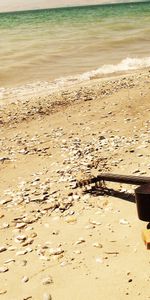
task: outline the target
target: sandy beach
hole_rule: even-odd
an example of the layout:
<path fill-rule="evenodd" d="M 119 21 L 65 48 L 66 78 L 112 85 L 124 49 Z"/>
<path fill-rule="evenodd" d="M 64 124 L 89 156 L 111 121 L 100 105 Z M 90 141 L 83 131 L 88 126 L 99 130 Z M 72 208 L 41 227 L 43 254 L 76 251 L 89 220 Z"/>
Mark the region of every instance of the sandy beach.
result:
<path fill-rule="evenodd" d="M 29 299 L 38 300 L 66 300 L 129 299 L 149 300 L 150 296 L 149 288 L 150 274 L 149 266 L 150 260 L 149 252 L 142 241 L 141 234 L 142 229 L 146 228 L 146 223 L 139 220 L 134 199 L 134 192 L 135 186 L 116 183 L 106 183 L 108 188 L 115 190 L 109 195 L 99 190 L 93 189 L 75 188 L 76 180 L 94 176 L 102 172 L 108 172 L 120 174 L 150 176 L 150 109 L 149 105 L 150 83 L 150 73 L 148 69 L 127 73 L 105 78 L 97 78 L 79 83 L 74 83 L 50 92 L 48 84 L 39 95 L 38 90 L 24 88 L 8 89 L 3 90 L 3 98 L 7 97 L 7 101 L 1 102 L 0 117 L 0 144 L 0 173 L 1 177 L 0 186 L 1 195 L 0 200 L 0 299 L 17 300 Z"/>

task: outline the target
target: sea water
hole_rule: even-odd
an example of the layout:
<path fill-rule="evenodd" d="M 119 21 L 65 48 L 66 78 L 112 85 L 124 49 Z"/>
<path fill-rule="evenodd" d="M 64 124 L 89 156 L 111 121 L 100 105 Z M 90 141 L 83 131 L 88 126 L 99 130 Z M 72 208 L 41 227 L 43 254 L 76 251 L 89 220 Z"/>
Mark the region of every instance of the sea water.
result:
<path fill-rule="evenodd" d="M 61 81 L 77 79 L 85 80 L 92 77 L 132 69 L 136 69 L 150 66 L 150 1 L 145 2 L 99 5 L 93 6 L 75 7 L 28 11 L 21 12 L 5 13 L 0 13 L 0 87 L 9 87 L 45 81 L 49 82 L 56 80 Z"/>

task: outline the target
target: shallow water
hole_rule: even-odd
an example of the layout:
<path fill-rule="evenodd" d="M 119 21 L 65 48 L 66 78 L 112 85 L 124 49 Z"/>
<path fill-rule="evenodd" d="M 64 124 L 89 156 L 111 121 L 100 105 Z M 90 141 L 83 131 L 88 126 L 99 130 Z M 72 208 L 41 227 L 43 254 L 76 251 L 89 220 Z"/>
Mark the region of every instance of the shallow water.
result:
<path fill-rule="evenodd" d="M 115 4 L 92 6 L 43 10 L 0 14 L 0 87 L 14 86 L 39 81 L 50 81 L 60 77 L 81 75 L 86 77 L 100 74 L 143 67 L 150 66 L 150 2 L 144 2 L 142 3 L 133 3 Z"/>

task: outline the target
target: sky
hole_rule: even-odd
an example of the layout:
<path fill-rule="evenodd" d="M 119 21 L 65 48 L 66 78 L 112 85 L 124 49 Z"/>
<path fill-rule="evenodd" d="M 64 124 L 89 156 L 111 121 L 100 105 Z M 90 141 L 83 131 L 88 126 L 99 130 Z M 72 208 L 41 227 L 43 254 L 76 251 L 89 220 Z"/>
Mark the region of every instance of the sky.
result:
<path fill-rule="evenodd" d="M 118 2 L 122 2 L 124 1 L 122 0 L 0 0 L 0 12 L 14 11 L 23 10 L 28 10 L 46 8 L 58 7 L 67 6 L 85 5 L 96 4 Z M 128 2 L 126 0 L 123 2 Z"/>

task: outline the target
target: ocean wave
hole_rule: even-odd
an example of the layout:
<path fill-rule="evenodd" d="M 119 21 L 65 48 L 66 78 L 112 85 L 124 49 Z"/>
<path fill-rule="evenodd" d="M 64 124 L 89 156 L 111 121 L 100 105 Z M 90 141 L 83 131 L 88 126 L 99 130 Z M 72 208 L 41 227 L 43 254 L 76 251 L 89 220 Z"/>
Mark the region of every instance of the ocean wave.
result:
<path fill-rule="evenodd" d="M 120 63 L 116 64 L 108 64 L 101 66 L 101 67 L 91 71 L 85 72 L 84 73 L 73 76 L 62 77 L 57 79 L 52 82 L 53 87 L 57 85 L 57 87 L 61 87 L 71 85 L 75 83 L 81 82 L 89 80 L 96 78 L 98 78 L 109 75 L 114 73 L 115 74 L 125 71 L 126 72 L 132 70 L 136 70 L 150 67 L 150 57 L 138 58 L 131 58 L 130 57 L 123 59 Z"/>
<path fill-rule="evenodd" d="M 50 82 L 48 81 L 40 81 L 26 84 L 19 87 L 5 88 L 0 87 L 0 105 L 6 101 L 4 100 L 11 102 L 16 101 L 21 99 L 22 101 L 35 95 L 41 95 L 49 93 L 50 94 L 63 88 L 75 85 L 76 84 L 91 80 L 97 78 L 101 78 L 106 77 L 112 74 L 116 75 L 123 72 L 127 72 L 131 70 L 135 70 L 142 69 L 150 67 L 150 57 L 146 57 L 142 58 L 125 58 L 119 63 L 115 65 L 111 64 L 105 65 L 95 70 L 72 76 L 62 77 L 54 80 Z"/>
<path fill-rule="evenodd" d="M 86 72 L 81 75 L 80 76 L 81 79 L 86 80 L 96 76 L 104 75 L 121 72 L 126 71 L 134 70 L 139 69 L 150 67 L 150 57 L 146 57 L 142 58 L 127 58 L 123 59 L 120 63 L 115 65 L 111 64 L 107 65 L 103 65 L 103 66 L 95 70 L 88 72 Z"/>

